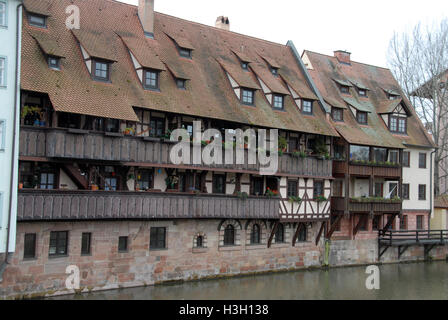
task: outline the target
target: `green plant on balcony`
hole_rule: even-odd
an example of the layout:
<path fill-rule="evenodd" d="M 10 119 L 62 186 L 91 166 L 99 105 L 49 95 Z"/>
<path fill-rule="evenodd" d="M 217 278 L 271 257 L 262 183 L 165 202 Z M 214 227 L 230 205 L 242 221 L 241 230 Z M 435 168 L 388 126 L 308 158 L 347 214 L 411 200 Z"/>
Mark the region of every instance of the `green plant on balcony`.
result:
<path fill-rule="evenodd" d="M 267 188 L 265 195 L 269 198 L 277 197 L 279 196 L 279 192 L 276 190 L 272 190 L 269 188 Z"/>
<path fill-rule="evenodd" d="M 351 202 L 362 203 L 401 203 L 402 201 L 403 200 L 396 196 L 390 199 L 387 199 L 383 197 L 359 197 L 351 198 L 350 200 Z"/>
<path fill-rule="evenodd" d="M 179 177 L 175 176 L 170 176 L 165 179 L 166 185 L 169 190 L 175 189 L 175 187 L 178 183 L 179 181 Z"/>
<path fill-rule="evenodd" d="M 246 200 L 248 198 L 248 194 L 245 192 L 239 192 L 241 191 L 237 192 L 237 197 L 242 200 Z"/>
<path fill-rule="evenodd" d="M 300 203 L 302 202 L 302 198 L 301 198 L 298 196 L 290 196 L 288 199 L 289 202 L 292 203 Z"/>
<path fill-rule="evenodd" d="M 319 203 L 324 202 L 328 200 L 325 196 L 321 195 L 317 197 L 316 197 L 315 201 Z"/>
<path fill-rule="evenodd" d="M 327 154 L 329 155 L 328 149 L 324 139 L 322 138 L 318 139 L 317 138 L 314 148 L 314 154 L 315 154 L 320 157 L 325 158 Z"/>
<path fill-rule="evenodd" d="M 282 150 L 280 151 L 286 152 L 288 144 L 286 138 L 282 136 L 279 136 L 278 139 L 278 145 L 279 151 Z"/>

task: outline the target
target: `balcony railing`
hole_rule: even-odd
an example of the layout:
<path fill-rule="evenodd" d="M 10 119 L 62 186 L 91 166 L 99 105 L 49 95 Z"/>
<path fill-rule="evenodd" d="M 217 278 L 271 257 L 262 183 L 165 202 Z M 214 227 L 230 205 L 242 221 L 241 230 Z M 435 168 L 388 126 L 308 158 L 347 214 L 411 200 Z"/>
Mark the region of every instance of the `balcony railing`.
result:
<path fill-rule="evenodd" d="M 280 219 L 279 208 L 280 200 L 276 198 L 262 198 L 250 197 L 244 200 L 234 196 L 181 194 L 167 193 L 133 192 L 76 191 L 36 190 L 20 190 L 18 197 L 17 221 L 45 221 L 88 220 L 161 219 L 216 218 L 249 219 Z"/>
<path fill-rule="evenodd" d="M 333 166 L 333 170 L 334 174 L 347 174 L 358 176 L 372 176 L 388 178 L 397 178 L 401 176 L 401 171 L 402 171 L 400 166 L 392 166 L 377 164 L 368 164 L 351 163 L 353 162 L 348 163 L 345 161 L 334 161 Z"/>
<path fill-rule="evenodd" d="M 384 213 L 391 213 L 400 212 L 402 209 L 402 201 L 394 201 L 385 199 L 383 200 L 380 199 L 376 200 L 367 200 L 361 201 L 350 199 L 348 204 L 350 212 L 357 213 L 371 212 Z M 331 208 L 333 212 L 341 212 L 345 211 L 345 198 L 339 197 L 332 197 L 331 202 Z"/>
<path fill-rule="evenodd" d="M 37 158 L 57 158 L 91 160 L 116 161 L 124 162 L 131 165 L 146 164 L 163 167 L 173 166 L 169 158 L 170 150 L 175 144 L 158 139 L 143 137 L 124 136 L 120 134 L 112 134 L 65 129 L 47 129 L 22 127 L 20 134 L 20 156 L 22 160 Z M 289 154 L 279 155 L 278 174 L 312 177 L 332 178 L 332 161 L 319 159 L 311 157 L 305 158 L 296 158 Z M 229 165 L 224 164 L 200 165 L 193 165 L 185 164 L 184 167 L 195 169 L 218 169 L 239 172 L 258 173 L 261 167 L 257 160 L 257 164 Z M 223 151 L 223 164 L 225 155 Z"/>

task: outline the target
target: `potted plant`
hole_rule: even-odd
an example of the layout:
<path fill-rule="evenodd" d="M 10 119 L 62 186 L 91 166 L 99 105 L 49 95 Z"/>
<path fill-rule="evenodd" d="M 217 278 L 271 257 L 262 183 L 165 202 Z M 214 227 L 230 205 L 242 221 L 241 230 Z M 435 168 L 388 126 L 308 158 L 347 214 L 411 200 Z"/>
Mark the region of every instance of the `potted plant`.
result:
<path fill-rule="evenodd" d="M 278 146 L 279 150 L 283 151 L 281 152 L 286 152 L 287 148 L 287 141 L 285 137 L 281 136 L 279 136 L 278 139 Z"/>
<path fill-rule="evenodd" d="M 266 196 L 270 198 L 275 197 L 277 197 L 279 194 L 280 193 L 276 190 L 272 190 L 269 188 L 267 188 L 266 192 Z"/>
<path fill-rule="evenodd" d="M 327 198 L 325 196 L 321 195 L 319 196 L 314 200 L 319 203 L 327 201 Z"/>
<path fill-rule="evenodd" d="M 135 130 L 133 128 L 129 127 L 128 127 L 124 129 L 123 133 L 126 135 L 133 135 L 135 134 Z"/>
<path fill-rule="evenodd" d="M 245 192 L 239 192 L 241 191 L 237 192 L 237 197 L 242 200 L 246 200 L 248 198 L 248 194 Z"/>
<path fill-rule="evenodd" d="M 92 185 L 90 186 L 92 191 L 98 191 L 99 189 L 98 185 L 94 184 L 90 184 Z"/>
<path fill-rule="evenodd" d="M 175 189 L 175 185 L 179 182 L 179 178 L 176 176 L 170 176 L 165 179 L 166 185 L 168 190 L 173 190 Z"/>

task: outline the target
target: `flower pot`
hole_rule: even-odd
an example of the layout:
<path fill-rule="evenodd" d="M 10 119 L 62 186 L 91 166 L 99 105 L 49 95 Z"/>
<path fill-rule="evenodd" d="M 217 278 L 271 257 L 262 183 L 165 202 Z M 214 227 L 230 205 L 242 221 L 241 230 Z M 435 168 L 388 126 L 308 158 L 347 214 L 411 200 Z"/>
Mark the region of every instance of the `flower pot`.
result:
<path fill-rule="evenodd" d="M 19 189 L 23 189 L 23 183 L 19 183 Z"/>
<path fill-rule="evenodd" d="M 99 189 L 100 188 L 96 185 L 91 185 L 91 190 L 94 191 L 98 191 Z"/>

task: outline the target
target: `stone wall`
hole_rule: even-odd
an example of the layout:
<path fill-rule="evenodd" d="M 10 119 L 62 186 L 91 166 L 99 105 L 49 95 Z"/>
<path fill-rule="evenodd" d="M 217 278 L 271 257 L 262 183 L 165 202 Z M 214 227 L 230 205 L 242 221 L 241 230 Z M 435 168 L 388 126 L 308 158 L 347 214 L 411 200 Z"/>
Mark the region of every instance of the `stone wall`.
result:
<path fill-rule="evenodd" d="M 261 245 L 250 245 L 250 237 L 246 228 L 247 220 L 240 220 L 234 223 L 236 230 L 236 246 L 222 246 L 223 230 L 217 231 L 222 220 L 178 220 L 172 221 L 61 222 L 45 223 L 18 223 L 17 248 L 4 274 L 3 281 L 0 285 L 0 297 L 14 297 L 48 295 L 71 293 L 65 289 L 65 282 L 68 276 L 65 272 L 68 265 L 79 266 L 81 290 L 86 291 L 150 285 L 167 281 L 186 280 L 262 272 L 289 270 L 321 265 L 323 240 L 318 247 L 314 243 L 320 226 L 316 223 L 306 229 L 308 242 L 298 243 L 292 248 L 293 224 L 285 224 L 285 243 L 280 244 L 273 242 L 271 248 L 266 248 L 273 222 L 269 221 L 258 221 L 262 228 Z M 68 256 L 54 258 L 49 256 L 50 231 L 69 231 Z M 167 227 L 167 250 L 149 250 L 150 227 Z M 36 259 L 24 259 L 24 239 L 26 233 L 35 233 L 37 237 Z M 84 232 L 92 233 L 91 256 L 81 256 L 81 239 Z M 128 236 L 128 251 L 123 253 L 118 251 L 118 240 L 120 236 Z M 200 234 L 206 238 L 206 248 L 196 248 L 193 241 Z M 222 223 L 221 228 L 228 223 Z"/>

